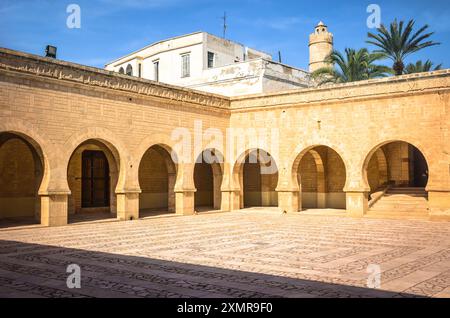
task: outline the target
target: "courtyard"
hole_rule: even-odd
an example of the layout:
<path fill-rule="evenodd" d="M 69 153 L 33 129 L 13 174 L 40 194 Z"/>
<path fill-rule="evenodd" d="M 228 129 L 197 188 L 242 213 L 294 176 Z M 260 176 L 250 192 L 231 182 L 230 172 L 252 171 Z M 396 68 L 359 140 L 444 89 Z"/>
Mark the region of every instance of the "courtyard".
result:
<path fill-rule="evenodd" d="M 335 215 L 281 214 L 277 208 L 252 208 L 225 213 L 206 213 L 189 216 L 157 216 L 132 221 L 118 222 L 114 220 L 82 222 L 60 227 L 42 227 L 38 225 L 0 229 L 0 297 L 240 297 L 264 298 L 269 297 L 450 297 L 450 223 L 419 220 L 399 220 L 356 218 Z M 77 264 L 81 269 L 81 289 L 69 289 L 65 283 L 69 275 L 66 271 L 68 264 Z M 367 288 L 374 266 L 381 270 L 380 288 Z"/>

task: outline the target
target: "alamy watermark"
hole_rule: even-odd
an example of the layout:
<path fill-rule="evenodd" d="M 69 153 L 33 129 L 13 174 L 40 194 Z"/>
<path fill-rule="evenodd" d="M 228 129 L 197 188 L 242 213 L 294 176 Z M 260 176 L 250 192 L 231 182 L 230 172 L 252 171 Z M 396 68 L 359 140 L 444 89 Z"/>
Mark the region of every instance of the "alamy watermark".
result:
<path fill-rule="evenodd" d="M 367 13 L 370 13 L 366 21 L 367 27 L 371 29 L 378 28 L 381 26 L 381 7 L 377 4 L 370 4 L 367 8 Z"/>
<path fill-rule="evenodd" d="M 236 162 L 240 164 L 245 162 L 252 163 L 259 163 L 261 166 L 261 174 L 272 174 L 278 171 L 274 158 L 278 158 L 279 150 L 280 134 L 278 128 L 227 128 L 223 130 L 216 128 L 210 128 L 204 129 L 203 120 L 195 120 L 192 134 L 191 129 L 184 127 L 179 127 L 174 129 L 171 134 L 171 139 L 174 143 L 171 153 L 171 156 L 174 163 L 224 163 L 225 158 Z M 238 153 L 244 149 L 251 149 L 251 151 L 244 153 Z"/>
<path fill-rule="evenodd" d="M 69 289 L 74 289 L 74 288 L 78 289 L 81 288 L 81 269 L 79 265 L 75 264 L 71 264 L 67 266 L 66 273 L 70 273 L 69 274 L 66 280 L 66 284 Z"/>
<path fill-rule="evenodd" d="M 80 29 L 81 27 L 81 9 L 79 5 L 77 4 L 69 4 L 66 9 L 66 13 L 68 13 L 69 14 L 66 20 L 66 24 L 67 28 L 72 29 Z"/>
<path fill-rule="evenodd" d="M 367 266 L 366 272 L 369 274 L 366 285 L 368 288 L 375 289 L 380 289 L 381 287 L 381 269 L 380 265 L 376 264 L 371 264 Z"/>

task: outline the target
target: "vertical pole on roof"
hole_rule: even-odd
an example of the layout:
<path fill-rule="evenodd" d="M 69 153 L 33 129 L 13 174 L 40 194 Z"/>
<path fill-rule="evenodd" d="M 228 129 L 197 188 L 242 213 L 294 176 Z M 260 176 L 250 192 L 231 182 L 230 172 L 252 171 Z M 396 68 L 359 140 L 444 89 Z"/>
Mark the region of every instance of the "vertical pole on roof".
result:
<path fill-rule="evenodd" d="M 225 40 L 226 36 L 226 31 L 228 26 L 227 25 L 227 19 L 226 12 L 224 12 L 224 16 L 222 17 L 223 21 L 223 37 Z"/>

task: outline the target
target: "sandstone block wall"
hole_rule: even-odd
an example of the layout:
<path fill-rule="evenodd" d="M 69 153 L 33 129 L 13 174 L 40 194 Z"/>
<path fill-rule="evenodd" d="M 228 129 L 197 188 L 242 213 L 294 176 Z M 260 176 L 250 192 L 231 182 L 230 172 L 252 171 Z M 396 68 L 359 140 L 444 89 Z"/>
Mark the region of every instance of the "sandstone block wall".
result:
<path fill-rule="evenodd" d="M 449 98 L 450 70 L 327 87 L 230 98 L 184 89 L 83 66 L 1 49 L 0 54 L 0 133 L 20 136 L 35 149 L 35 155 L 42 163 L 42 180 L 39 185 L 41 223 L 49 225 L 66 224 L 68 211 L 76 211 L 79 194 L 73 184 L 80 173 L 68 164 L 81 145 L 101 147 L 112 166 L 116 167 L 117 179 L 111 192 L 113 199 L 111 209 L 122 220 L 139 217 L 139 206 L 152 205 L 152 195 L 161 196 L 166 186 L 164 182 L 148 184 L 139 167 L 147 150 L 156 145 L 171 152 L 180 144 L 193 145 L 185 151 L 194 161 L 203 150 L 211 147 L 209 137 L 194 147 L 192 142 L 197 131 L 211 128 L 224 135 L 225 147 L 219 150 L 225 157 L 225 162 L 213 170 L 214 180 L 214 205 L 225 211 L 242 208 L 246 190 L 251 193 L 252 185 L 243 190 L 243 160 L 252 150 L 261 149 L 270 154 L 278 169 L 273 177 L 261 176 L 261 205 L 278 205 L 282 211 L 294 212 L 302 209 L 302 182 L 306 182 L 304 190 L 328 194 L 324 204 L 347 209 L 349 215 L 362 216 L 367 208 L 368 194 L 375 185 L 368 182 L 375 170 L 371 158 L 382 145 L 387 158 L 403 158 L 388 167 L 391 180 L 402 182 L 408 181 L 408 151 L 391 143 L 402 141 L 417 147 L 426 158 L 429 169 L 429 181 L 427 187 L 431 216 L 450 216 L 450 113 Z M 176 213 L 189 214 L 194 212 L 196 191 L 193 162 L 179 162 L 173 172 L 171 202 Z M 306 154 L 316 148 L 322 159 L 326 186 L 321 189 L 312 182 L 305 181 L 315 173 L 311 164 L 301 164 L 302 158 L 310 160 Z M 1 197 L 10 197 L 11 181 L 2 175 Z M 231 142 L 227 135 L 229 129 L 245 132 L 236 134 L 244 138 L 227 149 Z M 3 146 L 0 150 L 2 172 L 12 157 Z M 164 172 L 145 164 L 141 167 L 156 177 Z M 298 177 L 299 167 L 307 170 L 303 179 Z M 312 199 L 304 199 L 306 205 L 314 203 Z M 154 165 L 159 161 L 156 157 L 150 160 Z M 180 159 L 185 154 L 175 151 Z M 173 134 L 181 129 L 183 134 Z M 27 198 L 31 191 L 24 191 Z M 185 141 L 181 136 L 190 136 Z"/>

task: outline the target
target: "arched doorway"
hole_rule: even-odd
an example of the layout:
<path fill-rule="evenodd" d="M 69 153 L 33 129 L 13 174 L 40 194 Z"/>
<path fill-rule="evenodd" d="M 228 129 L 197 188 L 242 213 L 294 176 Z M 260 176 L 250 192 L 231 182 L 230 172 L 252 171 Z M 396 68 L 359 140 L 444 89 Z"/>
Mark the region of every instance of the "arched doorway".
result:
<path fill-rule="evenodd" d="M 427 217 L 428 213 L 428 194 L 425 188 L 428 182 L 428 178 L 429 174 L 427 161 L 422 153 L 418 148 L 411 144 L 403 141 L 387 141 L 373 148 L 366 157 L 363 168 L 363 175 L 370 187 L 368 215 L 388 216 Z"/>
<path fill-rule="evenodd" d="M 344 162 L 338 153 L 330 147 L 324 146 L 316 146 L 303 151 L 297 158 L 294 164 L 294 176 L 300 187 L 300 197 L 302 209 L 346 209 L 346 196 L 343 190 L 346 180 L 346 171 Z"/>
<path fill-rule="evenodd" d="M 44 172 L 43 156 L 42 151 L 38 144 L 26 135 L 4 132 L 0 134 L 0 222 L 1 226 L 11 226 L 16 225 L 40 223 L 40 198 L 38 194 L 39 188 L 43 178 Z"/>
<path fill-rule="evenodd" d="M 68 207 L 69 223 L 73 223 L 82 221 L 93 220 L 116 217 L 116 200 L 115 189 L 117 184 L 119 168 L 120 166 L 118 153 L 113 146 L 106 142 L 94 139 L 90 139 L 80 144 L 73 152 L 70 158 L 67 170 L 67 179 L 71 194 L 68 199 Z"/>
<path fill-rule="evenodd" d="M 153 145 L 144 153 L 139 166 L 139 182 L 141 190 L 139 201 L 139 217 L 151 216 L 156 214 L 175 213 L 175 194 L 174 190 L 177 172 L 177 168 L 171 156 L 171 151 L 169 147 L 162 145 Z"/>
<path fill-rule="evenodd" d="M 363 174 L 370 188 L 369 201 L 369 206 L 373 210 L 383 208 L 383 210 L 401 210 L 403 209 L 412 211 L 427 210 L 427 195 L 425 188 L 428 182 L 428 178 L 429 174 L 427 161 L 422 153 L 418 148 L 411 144 L 403 141 L 389 141 L 375 147 L 368 155 L 364 163 Z M 376 209 L 373 207 L 376 203 Z"/>
<path fill-rule="evenodd" d="M 215 149 L 207 149 L 202 152 L 197 159 L 194 168 L 194 182 L 196 190 L 194 198 L 195 211 L 199 212 L 213 210 L 221 210 L 221 188 L 223 172 L 223 155 Z"/>
<path fill-rule="evenodd" d="M 413 145 L 403 141 L 390 141 L 382 144 L 376 147 L 370 152 L 365 161 L 363 172 L 371 189 L 372 192 L 389 185 L 393 187 L 404 188 L 425 188 L 428 182 L 428 178 L 429 174 L 427 161 L 421 151 Z"/>
<path fill-rule="evenodd" d="M 238 174 L 240 190 L 240 208 L 251 207 L 273 207 L 278 206 L 278 195 L 276 191 L 276 187 L 278 182 L 278 169 L 274 159 L 268 152 L 260 149 L 255 149 L 245 152 L 238 160 L 234 169 L 234 175 Z"/>

